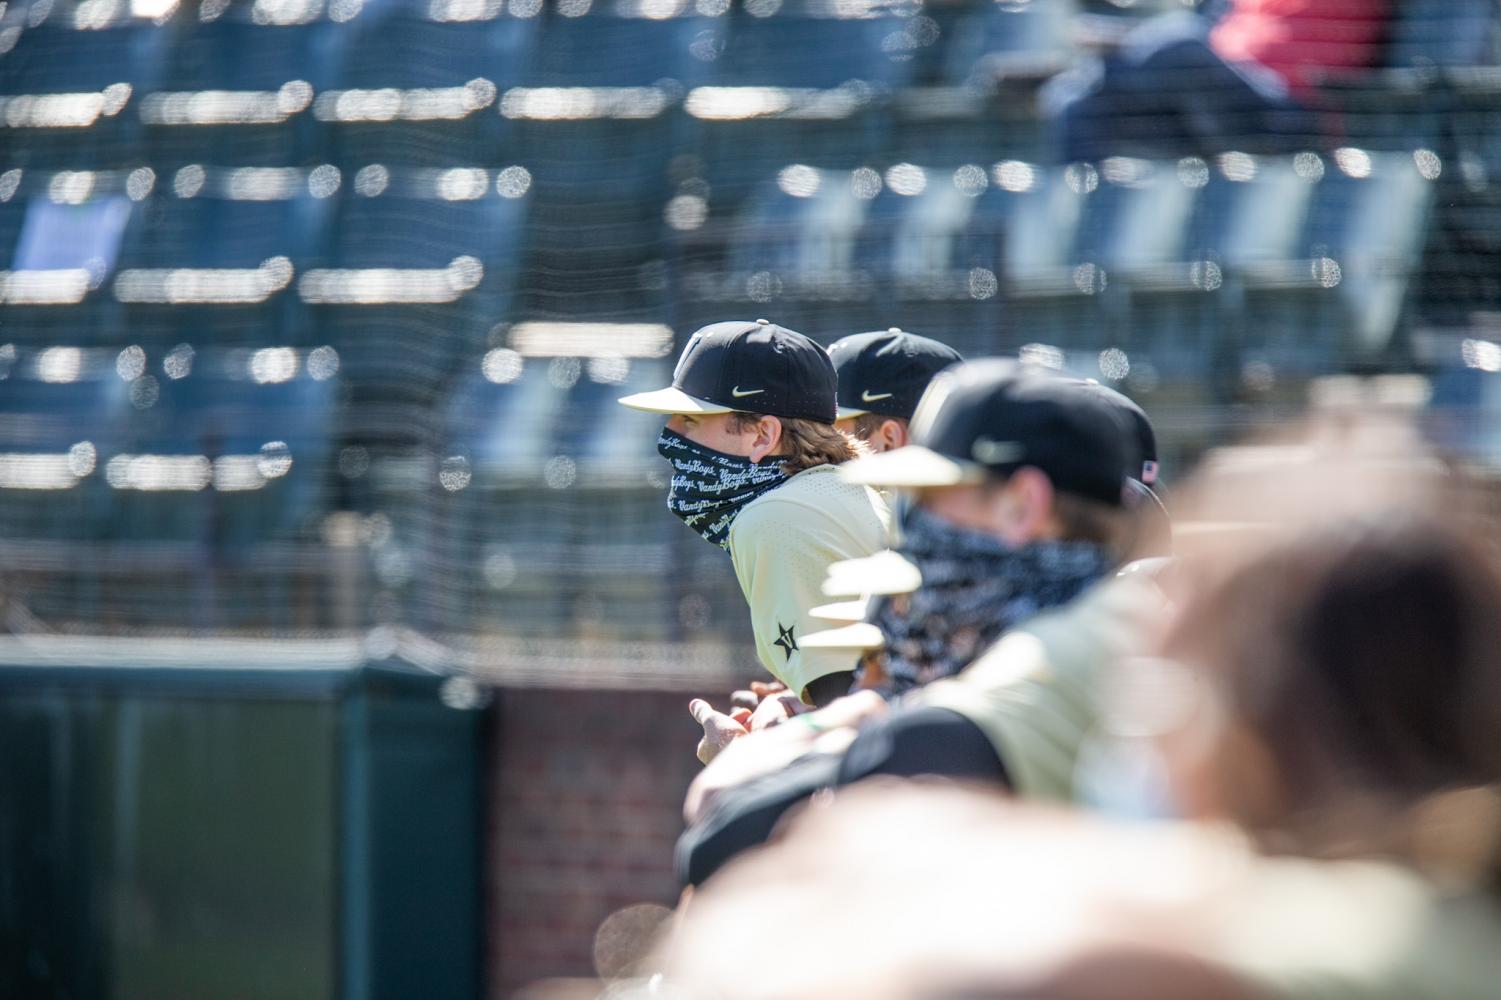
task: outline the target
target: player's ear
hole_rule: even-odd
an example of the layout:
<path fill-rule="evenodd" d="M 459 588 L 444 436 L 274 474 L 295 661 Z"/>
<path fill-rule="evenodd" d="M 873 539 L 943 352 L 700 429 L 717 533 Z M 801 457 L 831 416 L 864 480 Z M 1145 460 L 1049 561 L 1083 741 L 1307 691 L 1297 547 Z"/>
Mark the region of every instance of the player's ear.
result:
<path fill-rule="evenodd" d="M 752 462 L 759 463 L 762 459 L 778 453 L 782 444 L 782 423 L 778 417 L 762 414 L 756 426 L 756 434 L 751 445 L 751 450 L 748 456 Z"/>
<path fill-rule="evenodd" d="M 1024 544 L 1050 535 L 1054 521 L 1055 492 L 1050 479 L 1041 471 L 1032 467 L 1021 467 L 1008 477 L 1004 491 L 1006 502 L 1006 533 L 1013 544 Z"/>
<path fill-rule="evenodd" d="M 880 439 L 880 450 L 893 450 L 907 445 L 909 441 L 907 427 L 903 422 L 893 419 L 886 419 L 880 426 L 877 433 Z"/>

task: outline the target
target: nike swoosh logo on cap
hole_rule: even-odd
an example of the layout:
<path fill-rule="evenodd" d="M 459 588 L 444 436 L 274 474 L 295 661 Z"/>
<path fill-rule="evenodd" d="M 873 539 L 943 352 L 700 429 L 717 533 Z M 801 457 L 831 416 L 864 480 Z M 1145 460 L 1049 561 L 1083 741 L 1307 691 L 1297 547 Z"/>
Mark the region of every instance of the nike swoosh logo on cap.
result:
<path fill-rule="evenodd" d="M 767 390 L 763 389 L 758 389 L 741 391 L 738 386 L 731 389 L 733 398 L 743 398 L 763 393 Z"/>
<path fill-rule="evenodd" d="M 1025 450 L 1019 442 L 1007 441 L 999 441 L 986 437 L 980 437 L 974 443 L 971 450 L 972 457 L 978 462 L 989 465 L 998 465 L 1017 460 L 1021 458 Z"/>
<path fill-rule="evenodd" d="M 869 403 L 891 398 L 894 394 L 890 392 L 878 394 L 873 394 L 867 390 L 862 392 L 861 398 L 863 402 Z"/>

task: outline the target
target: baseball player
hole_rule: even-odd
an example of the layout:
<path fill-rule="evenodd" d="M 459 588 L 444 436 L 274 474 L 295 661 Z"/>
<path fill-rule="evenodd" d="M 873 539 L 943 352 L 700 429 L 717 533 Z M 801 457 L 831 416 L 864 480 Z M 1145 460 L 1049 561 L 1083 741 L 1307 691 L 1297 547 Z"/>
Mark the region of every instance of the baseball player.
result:
<path fill-rule="evenodd" d="M 807 704 L 822 704 L 847 692 L 852 678 L 849 659 L 837 652 L 802 650 L 800 637 L 825 626 L 809 617 L 809 611 L 827 600 L 820 589 L 830 564 L 875 553 L 885 546 L 890 518 L 885 501 L 872 489 L 843 480 L 836 467 L 866 450 L 836 427 L 836 374 L 827 352 L 807 337 L 763 320 L 714 323 L 696 331 L 683 351 L 669 387 L 621 398 L 623 406 L 669 416 L 657 448 L 673 467 L 667 507 L 691 529 L 728 552 L 750 610 L 758 657 L 767 670 Z M 693 715 L 707 726 L 707 705 L 696 700 Z"/>
<path fill-rule="evenodd" d="M 855 334 L 838 340 L 828 348 L 838 376 L 838 427 L 867 443 L 875 453 L 887 451 L 908 444 L 908 426 L 920 398 L 936 373 L 963 360 L 959 353 L 938 341 L 892 328 L 886 331 Z"/>

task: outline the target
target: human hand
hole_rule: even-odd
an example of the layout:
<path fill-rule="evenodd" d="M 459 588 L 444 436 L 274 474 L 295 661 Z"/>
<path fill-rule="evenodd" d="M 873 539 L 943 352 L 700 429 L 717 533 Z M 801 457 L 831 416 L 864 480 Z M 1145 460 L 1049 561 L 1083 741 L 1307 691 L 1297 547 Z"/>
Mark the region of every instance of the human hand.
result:
<path fill-rule="evenodd" d="M 845 747 L 854 738 L 859 726 L 888 712 L 887 702 L 874 692 L 866 691 L 840 698 L 818 711 L 805 706 L 797 713 L 807 724 L 778 725 L 768 730 L 741 733 L 718 748 L 724 750 L 692 781 L 684 805 L 684 819 L 690 825 L 699 820 L 722 792 L 783 768 L 812 749 L 820 748 L 832 753 L 842 752 L 842 747 L 831 744 L 842 741 Z"/>
<path fill-rule="evenodd" d="M 695 721 L 703 727 L 703 735 L 697 747 L 696 754 L 701 763 L 707 764 L 734 740 L 747 734 L 752 715 L 748 708 L 736 708 L 729 714 L 718 712 L 704 699 L 693 699 L 689 705 L 689 710 Z"/>
<path fill-rule="evenodd" d="M 735 691 L 731 697 L 731 705 L 735 708 L 745 708 L 753 711 L 767 698 L 787 691 L 786 685 L 779 681 L 766 682 L 754 681 L 749 684 L 747 688 Z"/>
<path fill-rule="evenodd" d="M 747 689 L 741 689 L 733 692 L 730 699 L 732 709 L 746 709 L 753 712 L 759 706 L 760 698 L 754 691 Z"/>
<path fill-rule="evenodd" d="M 812 707 L 806 704 L 798 696 L 784 689 L 780 692 L 762 699 L 750 717 L 747 729 L 753 732 L 773 727 L 797 715 L 812 711 Z"/>
<path fill-rule="evenodd" d="M 764 682 L 760 681 L 752 681 L 749 688 L 759 700 L 787 691 L 787 686 L 781 681 Z"/>

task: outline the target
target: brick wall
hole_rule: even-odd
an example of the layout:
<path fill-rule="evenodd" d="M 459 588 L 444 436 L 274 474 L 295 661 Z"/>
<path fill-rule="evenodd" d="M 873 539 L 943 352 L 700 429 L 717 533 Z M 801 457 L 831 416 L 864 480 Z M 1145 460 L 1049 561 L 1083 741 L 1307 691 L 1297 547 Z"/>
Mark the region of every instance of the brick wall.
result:
<path fill-rule="evenodd" d="M 692 753 L 700 731 L 686 712 L 688 696 L 678 692 L 635 692 L 527 688 L 497 691 L 492 722 L 487 873 L 488 982 L 493 1000 L 511 997 L 519 987 L 542 978 L 592 976 L 594 932 L 609 914 L 638 903 L 674 904 L 678 890 L 671 866 L 671 851 L 681 828 L 681 804 L 688 784 L 700 768 Z"/>

